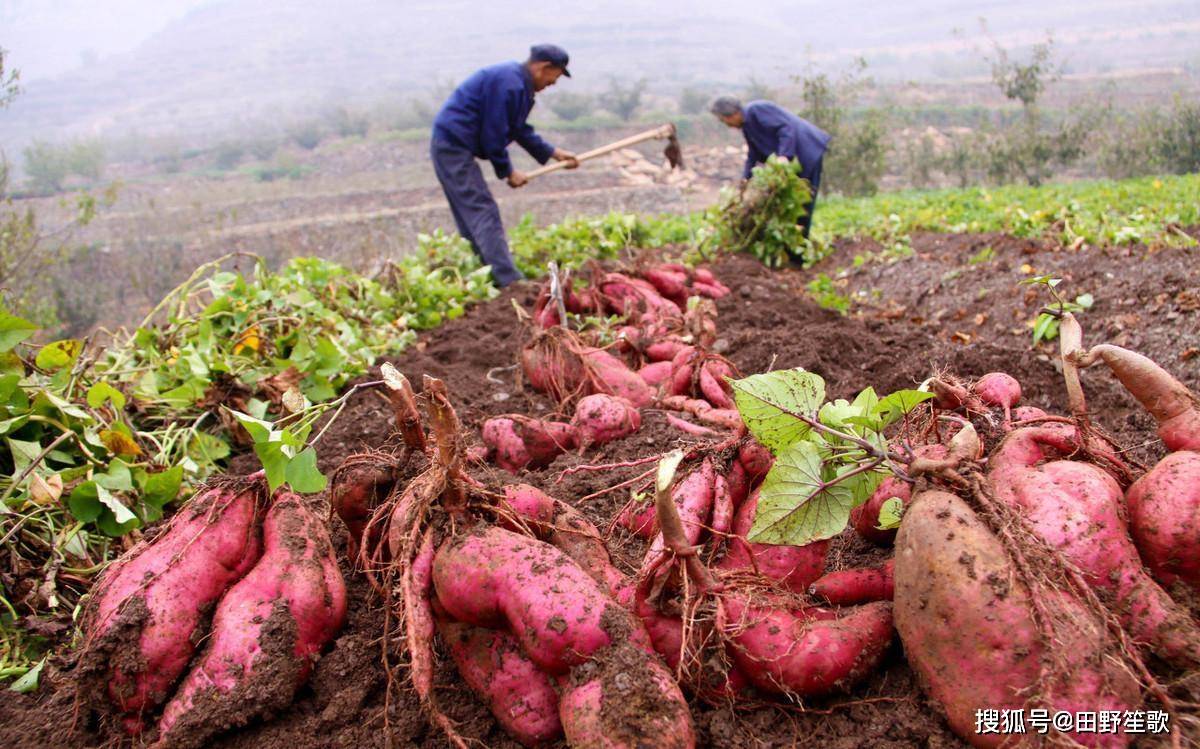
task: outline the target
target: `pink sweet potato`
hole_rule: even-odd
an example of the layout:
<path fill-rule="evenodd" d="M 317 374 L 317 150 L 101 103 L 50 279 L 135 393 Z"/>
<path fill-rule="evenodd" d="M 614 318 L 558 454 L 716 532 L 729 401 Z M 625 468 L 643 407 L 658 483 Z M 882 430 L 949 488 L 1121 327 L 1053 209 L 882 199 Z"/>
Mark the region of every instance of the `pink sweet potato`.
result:
<path fill-rule="evenodd" d="M 261 521 L 266 485 L 259 476 L 249 480 L 231 480 L 210 484 L 174 516 L 166 529 L 151 542 L 140 544 L 105 571 L 92 593 L 92 603 L 84 618 L 85 642 L 80 664 L 81 687 L 87 694 L 107 694 L 119 711 L 130 717 L 125 723 L 132 732 L 140 729 L 140 715 L 164 702 L 192 657 L 208 612 L 221 596 L 256 563 L 261 553 Z"/>
<path fill-rule="evenodd" d="M 590 373 L 592 391 L 623 397 L 637 408 L 649 407 L 655 400 L 655 390 L 624 362 L 603 349 L 586 348 L 583 355 Z"/>
<path fill-rule="evenodd" d="M 1136 642 L 1151 647 L 1161 657 L 1184 666 L 1200 666 L 1200 633 L 1189 617 L 1148 574 L 1128 534 L 1120 486 L 1110 474 L 1094 464 L 1070 460 L 1053 460 L 1055 451 L 1070 455 L 1079 445 L 1079 437 L 1075 429 L 1056 425 L 1018 429 L 1010 434 L 989 459 L 989 479 L 998 500 L 1018 510 L 1027 519 L 1035 533 L 1083 572 L 1088 581 L 1112 600 L 1112 604 Z"/>
<path fill-rule="evenodd" d="M 1014 407 L 1020 399 L 1022 393 L 1020 383 L 1012 376 L 1002 372 L 993 372 L 984 375 L 972 385 L 972 390 L 985 404 L 1003 408 L 1007 411 Z"/>
<path fill-rule="evenodd" d="M 525 380 L 537 391 L 547 393 L 557 401 L 562 402 L 574 396 L 586 387 L 588 371 L 577 350 L 579 344 L 570 337 L 570 332 L 561 327 L 553 327 L 537 334 L 522 348 L 520 359 Z"/>
<path fill-rule="evenodd" d="M 640 274 L 648 282 L 664 297 L 673 302 L 682 309 L 686 307 L 688 295 L 687 278 L 686 273 L 658 266 L 647 269 Z"/>
<path fill-rule="evenodd" d="M 478 626 L 505 629 L 518 637 L 525 652 L 541 669 L 558 676 L 587 661 L 597 651 L 640 629 L 625 611 L 599 587 L 598 583 L 562 552 L 549 544 L 495 527 L 482 527 L 456 536 L 441 545 L 434 558 L 433 583 L 439 601 L 453 619 Z M 614 631 L 612 622 L 622 623 L 628 628 L 623 632 Z"/>
<path fill-rule="evenodd" d="M 691 749 L 696 744 L 688 706 L 671 673 L 655 658 L 650 658 L 630 643 L 618 643 L 559 681 L 563 684 L 560 705 L 560 715 L 567 743 L 571 747 L 593 747 L 609 749 L 639 749 L 652 746 L 673 749 Z"/>
<path fill-rule="evenodd" d="M 1020 406 L 1012 410 L 1012 417 L 1014 421 L 1027 421 L 1035 419 L 1039 419 L 1048 415 L 1043 409 L 1032 406 Z"/>
<path fill-rule="evenodd" d="M 691 346 L 677 339 L 666 339 L 657 341 L 647 346 L 644 352 L 647 358 L 653 362 L 670 362 L 683 350 L 692 348 Z"/>
<path fill-rule="evenodd" d="M 637 431 L 641 425 L 641 414 L 630 402 L 620 397 L 600 393 L 583 397 L 577 404 L 571 424 L 574 429 L 579 444 L 584 447 L 595 444 L 602 444 L 625 437 Z"/>
<path fill-rule="evenodd" d="M 759 494 L 757 488 L 739 507 L 734 520 L 731 537 L 725 555 L 718 564 L 718 568 L 727 570 L 750 569 L 797 592 L 804 592 L 823 573 L 829 540 L 821 540 L 802 546 L 772 545 L 748 542 L 746 537 L 752 526 L 757 508 Z"/>
<path fill-rule="evenodd" d="M 816 696 L 838 690 L 847 690 L 870 673 L 879 665 L 894 634 L 891 603 L 877 602 L 851 608 L 836 614 L 812 607 L 792 609 L 776 606 L 758 605 L 733 595 L 722 598 L 729 620 L 727 635 L 731 641 L 730 654 L 739 669 L 759 690 L 796 697 Z"/>
<path fill-rule="evenodd" d="M 556 739 L 562 735 L 562 726 L 559 719 L 559 698 L 549 677 L 526 656 L 513 636 L 507 632 L 466 625 L 439 616 L 437 627 L 463 680 L 487 705 L 496 719 L 505 730 L 526 747 Z"/>
<path fill-rule="evenodd" d="M 809 593 L 830 604 L 839 606 L 892 600 L 894 588 L 894 560 L 890 559 L 878 567 L 847 569 L 829 573 L 816 580 L 809 588 Z"/>
<path fill-rule="evenodd" d="M 560 454 L 575 447 L 578 443 L 574 427 L 566 423 L 539 420 L 517 414 L 492 418 L 485 422 L 482 429 L 482 440 L 495 455 L 496 464 L 502 468 L 514 473 L 524 468 L 537 469 L 546 467 Z"/>
<path fill-rule="evenodd" d="M 656 388 L 668 381 L 671 377 L 673 372 L 673 367 L 670 361 L 654 361 L 642 367 L 638 370 L 638 375 L 649 385 Z"/>
<path fill-rule="evenodd" d="M 264 551 L 254 568 L 222 597 L 214 616 L 212 632 L 204 651 L 166 707 L 160 722 L 159 747 L 202 747 L 213 735 L 289 705 L 297 689 L 305 682 L 320 651 L 339 632 L 346 615 L 346 591 L 325 523 L 295 494 L 283 493 L 276 495 L 263 523 Z"/>
<path fill-rule="evenodd" d="M 1112 370 L 1122 384 L 1157 421 L 1159 436 L 1169 450 L 1200 450 L 1200 398 L 1153 361 L 1142 355 L 1116 346 L 1104 344 L 1094 347 L 1085 354 L 1071 355 L 1078 365 L 1086 367 L 1102 361 Z"/>
<path fill-rule="evenodd" d="M 749 439 L 742 444 L 739 450 L 739 460 L 752 483 L 759 482 L 767 475 L 774 463 L 774 458 L 769 450 L 753 439 Z"/>
<path fill-rule="evenodd" d="M 1130 672 L 1104 655 L 1105 624 L 1067 593 L 1038 591 L 1040 607 L 1054 616 L 1055 625 L 1049 638 L 1038 627 L 1031 590 L 1002 544 L 963 500 L 946 492 L 930 491 L 918 494 L 906 512 L 896 542 L 894 623 L 904 644 L 906 657 L 932 698 L 941 705 L 953 731 L 976 747 L 997 747 L 1011 743 L 1011 737 L 1000 734 L 978 734 L 975 730 L 977 709 L 1023 709 L 1032 694 L 1039 698 L 1034 706 L 1065 711 L 1127 710 L 1141 704 L 1140 686 Z M 1090 746 L 1126 747 L 1129 737 L 1117 734 L 1076 733 L 1070 738 Z M 1042 681 L 1043 664 L 1053 655 L 1059 665 Z"/>
<path fill-rule="evenodd" d="M 672 497 L 680 513 L 689 542 L 694 544 L 698 542 L 711 517 L 713 503 L 714 471 L 712 464 L 706 459 L 699 467 L 677 481 L 672 490 Z M 633 506 L 620 517 L 619 524 L 645 539 L 653 538 L 658 532 L 655 504 L 651 503 L 644 506 Z M 660 539 L 654 546 L 655 551 L 662 548 Z"/>
<path fill-rule="evenodd" d="M 1168 455 L 1129 488 L 1126 495 L 1133 538 L 1141 557 L 1157 581 L 1169 589 L 1179 581 L 1200 593 L 1200 451 L 1180 451 Z"/>
<path fill-rule="evenodd" d="M 682 307 L 661 295 L 652 284 L 644 280 L 617 273 L 607 273 L 598 285 L 606 310 L 611 313 L 630 319 L 648 315 L 653 319 L 665 319 L 682 316 Z"/>
<path fill-rule="evenodd" d="M 894 497 L 899 499 L 906 505 L 911 495 L 911 485 L 897 477 L 889 476 L 880 483 L 867 502 L 853 509 L 850 515 L 851 523 L 858 534 L 871 543 L 881 546 L 892 545 L 897 529 L 879 529 L 879 514 L 885 502 Z"/>
<path fill-rule="evenodd" d="M 358 547 L 367 524 L 374 510 L 391 491 L 396 481 L 396 462 L 382 456 L 369 453 L 350 457 L 338 467 L 331 481 L 330 495 L 332 508 L 347 527 L 349 534 L 347 556 L 351 559 L 358 559 Z"/>

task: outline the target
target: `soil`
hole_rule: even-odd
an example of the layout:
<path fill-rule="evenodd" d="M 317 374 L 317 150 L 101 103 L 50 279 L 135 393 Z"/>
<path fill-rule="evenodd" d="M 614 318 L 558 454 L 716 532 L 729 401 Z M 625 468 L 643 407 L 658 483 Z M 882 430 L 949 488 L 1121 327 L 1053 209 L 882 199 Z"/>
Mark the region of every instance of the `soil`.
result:
<path fill-rule="evenodd" d="M 914 256 L 891 263 L 873 261 L 854 267 L 854 256 L 879 251 L 872 242 L 844 242 L 820 267 L 807 271 L 770 271 L 745 256 L 722 258 L 713 270 L 734 292 L 719 303 L 719 348 L 745 373 L 800 366 L 824 376 L 831 397 L 850 397 L 869 384 L 882 393 L 915 385 L 941 369 L 967 379 L 1003 369 L 1021 380 L 1026 403 L 1061 413 L 1066 403 L 1052 345 L 1032 349 L 1027 325 L 1044 301 L 1018 282 L 1035 272 L 1062 276 L 1065 295 L 1092 292 L 1096 306 L 1080 316 L 1087 342 L 1113 341 L 1155 357 L 1193 389 L 1200 389 L 1200 269 L 1195 250 L 1089 249 L 1074 251 L 1003 235 L 925 235 L 913 237 Z M 290 707 L 271 718 L 213 740 L 208 746 L 229 749 L 256 747 L 442 747 L 448 744 L 424 719 L 401 666 L 394 669 L 391 691 L 381 657 L 386 617 L 362 577 L 346 572 L 350 602 L 347 624 Z M 692 704 L 700 746 L 713 747 L 963 747 L 922 692 L 896 643 L 881 669 L 851 693 L 798 705 L 768 704 L 739 709 Z M 444 379 L 465 424 L 476 434 L 483 419 L 506 411 L 548 416 L 555 409 L 547 399 L 522 389 L 515 364 L 522 337 L 512 303 L 531 308 L 537 287 L 523 283 L 428 335 L 392 362 L 419 387 L 423 374 Z M 591 496 L 639 474 L 648 466 L 564 474 L 571 467 L 647 457 L 693 440 L 668 425 L 661 412 L 648 411 L 638 433 L 579 455 L 561 455 L 550 468 L 518 477 L 578 506 L 603 532 L 629 496 L 627 488 Z M 52 660 L 39 693 L 26 696 L 0 691 L 0 744 L 12 747 L 95 747 L 115 735 L 75 707 L 70 658 Z M 1084 371 L 1084 383 L 1095 419 L 1142 461 L 1162 455 L 1151 421 L 1105 370 Z M 328 473 L 350 454 L 386 445 L 392 432 L 390 409 L 382 396 L 366 391 L 355 397 L 319 445 L 320 467 Z M 493 747 L 516 747 L 459 679 L 443 655 L 435 684 L 439 702 L 465 735 Z M 814 305 L 803 288 L 818 271 L 832 275 L 849 266 L 838 290 L 858 301 L 847 317 Z M 833 541 L 829 565 L 832 570 L 879 561 L 888 554 L 848 532 Z M 646 544 L 621 530 L 610 530 L 617 565 L 635 569 Z M 492 487 L 514 479 L 495 468 L 472 471 Z M 344 557 L 345 529 L 334 520 L 335 545 Z"/>

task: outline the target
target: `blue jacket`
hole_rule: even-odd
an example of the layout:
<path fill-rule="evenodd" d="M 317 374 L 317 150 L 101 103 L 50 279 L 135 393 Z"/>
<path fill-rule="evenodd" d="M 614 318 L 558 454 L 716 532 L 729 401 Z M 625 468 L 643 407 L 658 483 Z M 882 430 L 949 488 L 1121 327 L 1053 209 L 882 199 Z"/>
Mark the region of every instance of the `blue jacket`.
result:
<path fill-rule="evenodd" d="M 552 155 L 554 148 L 534 132 L 526 120 L 534 104 L 533 81 L 524 65 L 518 62 L 506 62 L 486 67 L 473 74 L 452 93 L 435 118 L 432 136 L 468 150 L 476 157 L 491 161 L 498 179 L 506 179 L 513 170 L 507 151 L 508 144 L 515 140 L 539 162 L 544 164 Z"/>
<path fill-rule="evenodd" d="M 768 101 L 759 100 L 748 103 L 744 108 L 743 134 L 748 144 L 748 151 L 743 177 L 749 179 L 754 166 L 764 162 L 772 154 L 799 161 L 803 169 L 801 176 L 808 178 L 819 173 L 819 166 L 831 136 L 813 124 Z"/>

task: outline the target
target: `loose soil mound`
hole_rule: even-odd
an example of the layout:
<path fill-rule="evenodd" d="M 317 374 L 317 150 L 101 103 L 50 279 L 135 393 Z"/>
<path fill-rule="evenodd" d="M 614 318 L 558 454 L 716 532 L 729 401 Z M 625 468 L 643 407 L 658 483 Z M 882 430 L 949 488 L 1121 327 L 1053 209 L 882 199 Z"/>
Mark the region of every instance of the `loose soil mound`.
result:
<path fill-rule="evenodd" d="M 1031 351 L 1026 323 L 1044 300 L 1027 300 L 1022 263 L 1064 277 L 1069 294 L 1093 292 L 1098 304 L 1081 318 L 1088 341 L 1112 340 L 1152 355 L 1194 388 L 1200 387 L 1200 360 L 1188 353 L 1200 345 L 1200 288 L 1195 251 L 1167 250 L 1144 262 L 1137 252 L 1091 250 L 1074 254 L 1007 237 L 926 235 L 914 238 L 915 257 L 889 265 L 867 264 L 851 274 L 845 293 L 865 292 L 859 312 L 845 318 L 815 306 L 802 291 L 812 273 L 769 271 L 747 257 L 724 258 L 714 270 L 734 291 L 719 304 L 720 347 L 745 373 L 800 366 L 823 375 L 833 397 L 849 397 L 869 384 L 881 392 L 912 386 L 940 368 L 971 378 L 999 368 L 1021 379 L 1027 403 L 1062 410 L 1062 385 L 1051 350 Z M 389 731 L 395 747 L 441 747 L 447 744 L 425 721 L 401 671 L 385 715 L 386 674 L 381 661 L 384 611 L 360 577 L 348 573 L 350 608 L 347 626 L 290 708 L 271 720 L 214 741 L 221 749 L 339 747 L 384 748 Z M 766 705 L 750 710 L 693 706 L 700 745 L 715 747 L 963 747 L 921 692 L 897 644 L 880 671 L 851 695 L 808 703 L 804 712 L 793 706 Z M 426 336 L 394 362 L 418 387 L 423 373 L 444 379 L 465 423 L 475 431 L 486 417 L 507 412 L 549 415 L 550 401 L 521 389 L 515 364 L 522 337 L 511 302 L 530 308 L 536 288 L 524 284 Z M 557 481 L 562 470 L 579 465 L 639 458 L 665 451 L 684 439 L 659 413 L 648 412 L 640 432 L 580 456 L 564 454 L 549 469 L 520 477 L 578 506 L 603 530 L 629 495 L 622 490 L 584 499 L 642 471 L 578 472 Z M 0 744 L 12 747 L 94 747 L 111 735 L 74 710 L 70 664 L 56 661 L 47 670 L 46 687 L 33 697 L 0 692 Z M 1097 420 L 1145 460 L 1161 454 L 1150 420 L 1103 369 L 1085 373 L 1085 383 Z M 390 411 L 380 395 L 366 392 L 355 399 L 320 444 L 320 467 L 328 472 L 349 454 L 385 444 L 390 432 Z M 516 747 L 444 661 L 437 686 L 439 699 L 463 734 L 495 747 Z M 883 553 L 848 533 L 835 540 L 830 562 L 832 569 L 879 561 Z M 644 543 L 617 529 L 611 536 L 618 564 L 633 571 L 645 548 Z M 870 245 L 847 243 L 823 266 L 826 272 L 846 264 Z M 987 245 L 994 249 L 987 264 L 967 261 Z M 513 479 L 498 469 L 488 478 L 498 485 Z M 335 520 L 335 538 L 344 546 L 344 530 Z"/>

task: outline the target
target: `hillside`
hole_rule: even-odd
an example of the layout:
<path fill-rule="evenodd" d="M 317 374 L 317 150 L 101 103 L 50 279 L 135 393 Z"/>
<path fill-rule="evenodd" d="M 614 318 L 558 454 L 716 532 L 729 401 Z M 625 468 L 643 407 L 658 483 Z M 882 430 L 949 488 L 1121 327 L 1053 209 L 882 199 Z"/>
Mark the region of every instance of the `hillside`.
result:
<path fill-rule="evenodd" d="M 398 4 L 373 0 L 352 0 L 334 5 L 290 0 L 218 0 L 204 4 L 152 34 L 129 52 L 99 58 L 92 64 L 51 79 L 25 67 L 25 92 L 0 121 L 0 142 L 13 151 L 31 137 L 54 137 L 68 133 L 199 132 L 245 122 L 277 120 L 281 114 L 318 109 L 335 103 L 425 96 L 484 63 L 519 56 L 531 41 L 554 39 L 571 50 L 577 77 L 567 85 L 579 91 L 604 87 L 610 75 L 645 78 L 666 93 L 692 83 L 743 84 L 752 75 L 764 80 L 782 80 L 811 63 L 827 68 L 863 54 L 878 77 L 900 79 L 979 74 L 978 18 L 986 17 L 996 36 L 1007 45 L 1030 43 L 1052 29 L 1072 72 L 1101 74 L 1130 69 L 1179 68 L 1200 63 L 1200 7 L 1186 0 L 1070 2 L 1047 5 L 1027 0 L 1009 3 L 928 0 L 885 8 L 857 0 L 818 10 L 813 3 L 779 4 L 756 0 L 736 4 L 664 2 L 653 6 L 628 0 L 556 10 L 508 2 L 481 4 L 457 0 Z M 50 9 L 22 8 L 30 34 L 42 33 L 55 20 Z M 13 10 L 5 13 L 8 28 L 24 28 Z M 21 45 L 11 43 L 14 66 L 22 67 Z"/>

